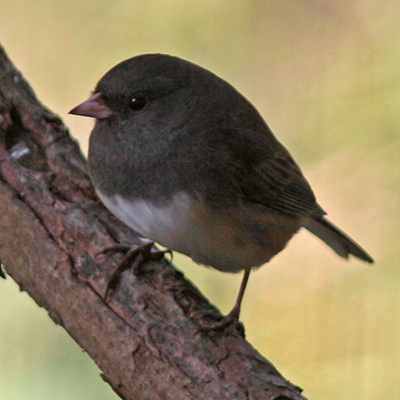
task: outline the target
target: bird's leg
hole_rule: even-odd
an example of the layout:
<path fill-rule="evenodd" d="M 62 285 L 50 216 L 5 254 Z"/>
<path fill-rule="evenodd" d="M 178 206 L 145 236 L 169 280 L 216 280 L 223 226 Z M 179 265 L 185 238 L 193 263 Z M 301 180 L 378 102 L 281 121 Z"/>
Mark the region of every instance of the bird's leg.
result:
<path fill-rule="evenodd" d="M 238 325 L 241 306 L 241 304 L 245 291 L 248 281 L 250 275 L 251 269 L 249 269 L 244 271 L 240 287 L 236 301 L 231 311 L 221 320 L 215 323 L 210 324 L 201 328 L 202 331 L 221 330 L 234 323 Z"/>
<path fill-rule="evenodd" d="M 108 282 L 104 297 L 104 301 L 106 301 L 110 290 L 114 289 L 118 282 L 121 273 L 127 268 L 132 267 L 135 274 L 138 274 L 140 268 L 146 261 L 153 260 L 159 260 L 167 253 L 172 254 L 171 250 L 161 251 L 154 248 L 154 242 L 150 241 L 145 241 L 143 244 L 134 246 L 124 245 L 118 244 L 104 248 L 104 249 L 96 255 L 105 254 L 124 253 L 124 257 L 113 272 Z"/>

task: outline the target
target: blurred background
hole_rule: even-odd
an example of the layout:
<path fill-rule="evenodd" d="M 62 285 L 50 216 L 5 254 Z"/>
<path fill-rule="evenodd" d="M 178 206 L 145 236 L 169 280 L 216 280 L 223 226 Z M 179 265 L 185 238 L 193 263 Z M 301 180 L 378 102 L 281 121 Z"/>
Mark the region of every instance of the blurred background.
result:
<path fill-rule="evenodd" d="M 302 168 L 330 219 L 358 241 L 377 261 L 372 266 L 353 260 L 346 262 L 306 231 L 297 234 L 285 251 L 251 276 L 241 315 L 248 340 L 290 380 L 303 388 L 306 398 L 322 400 L 355 399 L 400 399 L 400 254 L 399 247 L 400 225 L 400 4 L 395 0 L 241 0 L 144 0 L 126 1 L 0 0 L 0 41 L 43 103 L 61 116 L 85 152 L 93 120 L 67 115 L 70 109 L 86 99 L 100 77 L 121 60 L 143 53 L 158 52 L 173 54 L 204 66 L 232 83 L 258 108 L 280 140 L 285 144 Z M 86 399 L 110 400 L 118 398 L 101 379 L 97 367 L 61 328 L 56 326 L 12 280 L 0 281 L 0 398 L 9 400 Z M 186 257 L 175 255 L 174 262 L 225 314 L 233 304 L 241 278 L 193 265 Z"/>

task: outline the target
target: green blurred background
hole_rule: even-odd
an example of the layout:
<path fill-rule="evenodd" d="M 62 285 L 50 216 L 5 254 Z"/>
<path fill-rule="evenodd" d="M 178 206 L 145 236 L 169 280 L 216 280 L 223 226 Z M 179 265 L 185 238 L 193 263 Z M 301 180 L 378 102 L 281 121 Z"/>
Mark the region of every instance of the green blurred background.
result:
<path fill-rule="evenodd" d="M 306 397 L 319 400 L 348 399 L 400 399 L 400 270 L 399 265 L 400 205 L 400 51 L 400 4 L 395 0 L 241 0 L 146 0 L 124 1 L 0 0 L 0 40 L 11 58 L 28 80 L 43 103 L 61 116 L 86 151 L 92 120 L 67 115 L 68 110 L 86 98 L 99 78 L 119 61 L 141 53 L 158 52 L 173 54 L 200 64 L 228 80 L 256 105 L 280 140 L 286 145 L 303 169 L 330 218 L 364 246 L 377 259 L 373 267 L 357 261 L 345 262 L 307 232 L 298 234 L 283 253 L 251 277 L 241 313 L 249 341 L 277 366 L 288 379 L 304 388 Z M 0 400 L 114 399 L 118 398 L 99 377 L 98 369 L 86 354 L 24 293 L 20 293 L 15 283 L 10 279 L 0 282 Z M 197 266 L 184 257 L 175 256 L 176 265 L 225 313 L 234 301 L 241 278 Z"/>

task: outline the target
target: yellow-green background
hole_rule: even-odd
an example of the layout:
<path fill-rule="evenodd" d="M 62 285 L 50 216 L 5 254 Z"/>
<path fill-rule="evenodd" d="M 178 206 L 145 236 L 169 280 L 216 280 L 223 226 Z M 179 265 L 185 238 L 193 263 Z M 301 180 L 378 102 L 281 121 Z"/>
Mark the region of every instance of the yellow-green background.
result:
<path fill-rule="evenodd" d="M 400 399 L 400 270 L 399 266 L 400 200 L 400 4 L 395 0 L 200 0 L 91 0 L 87 1 L 43 0 L 0 0 L 0 41 L 33 87 L 41 101 L 61 116 L 85 150 L 92 120 L 67 115 L 68 110 L 86 98 L 102 74 L 122 59 L 146 52 L 162 52 L 176 55 L 200 64 L 230 81 L 256 105 L 276 134 L 298 161 L 331 219 L 359 241 L 377 259 L 373 267 L 357 261 L 345 262 L 305 231 L 298 234 L 283 253 L 251 277 L 242 311 L 249 341 L 274 363 L 287 378 L 305 389 L 305 394 L 310 400 L 377 399 Z M 55 326 L 44 310 L 40 308 L 9 279 L 0 283 L 0 399 L 14 400 L 113 399 L 118 398 L 101 379 L 95 365 L 60 327 Z M 241 278 L 193 265 L 186 258 L 175 256 L 176 263 L 205 294 L 226 313 L 232 305 Z"/>

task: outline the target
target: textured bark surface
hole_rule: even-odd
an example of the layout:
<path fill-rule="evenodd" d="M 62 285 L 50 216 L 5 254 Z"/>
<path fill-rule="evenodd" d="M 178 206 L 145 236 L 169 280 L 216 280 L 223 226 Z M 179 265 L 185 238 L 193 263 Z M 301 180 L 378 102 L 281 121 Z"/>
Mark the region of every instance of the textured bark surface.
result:
<path fill-rule="evenodd" d="M 38 103 L 31 89 L 0 48 L 0 259 L 9 275 L 42 307 L 47 309 L 51 318 L 65 329 L 99 366 L 105 379 L 122 399 L 156 400 L 219 399 L 296 400 L 305 399 L 298 388 L 290 383 L 233 328 L 224 333 L 201 333 L 198 328 L 204 318 L 219 318 L 219 314 L 190 283 L 165 260 L 147 263 L 142 274 L 137 277 L 129 270 L 123 273 L 118 287 L 106 303 L 102 300 L 108 279 L 116 265 L 117 257 L 95 256 L 103 247 L 118 243 L 137 244 L 136 235 L 110 214 L 99 202 L 93 191 L 87 172 L 86 162 L 78 146 L 58 117 Z"/>

